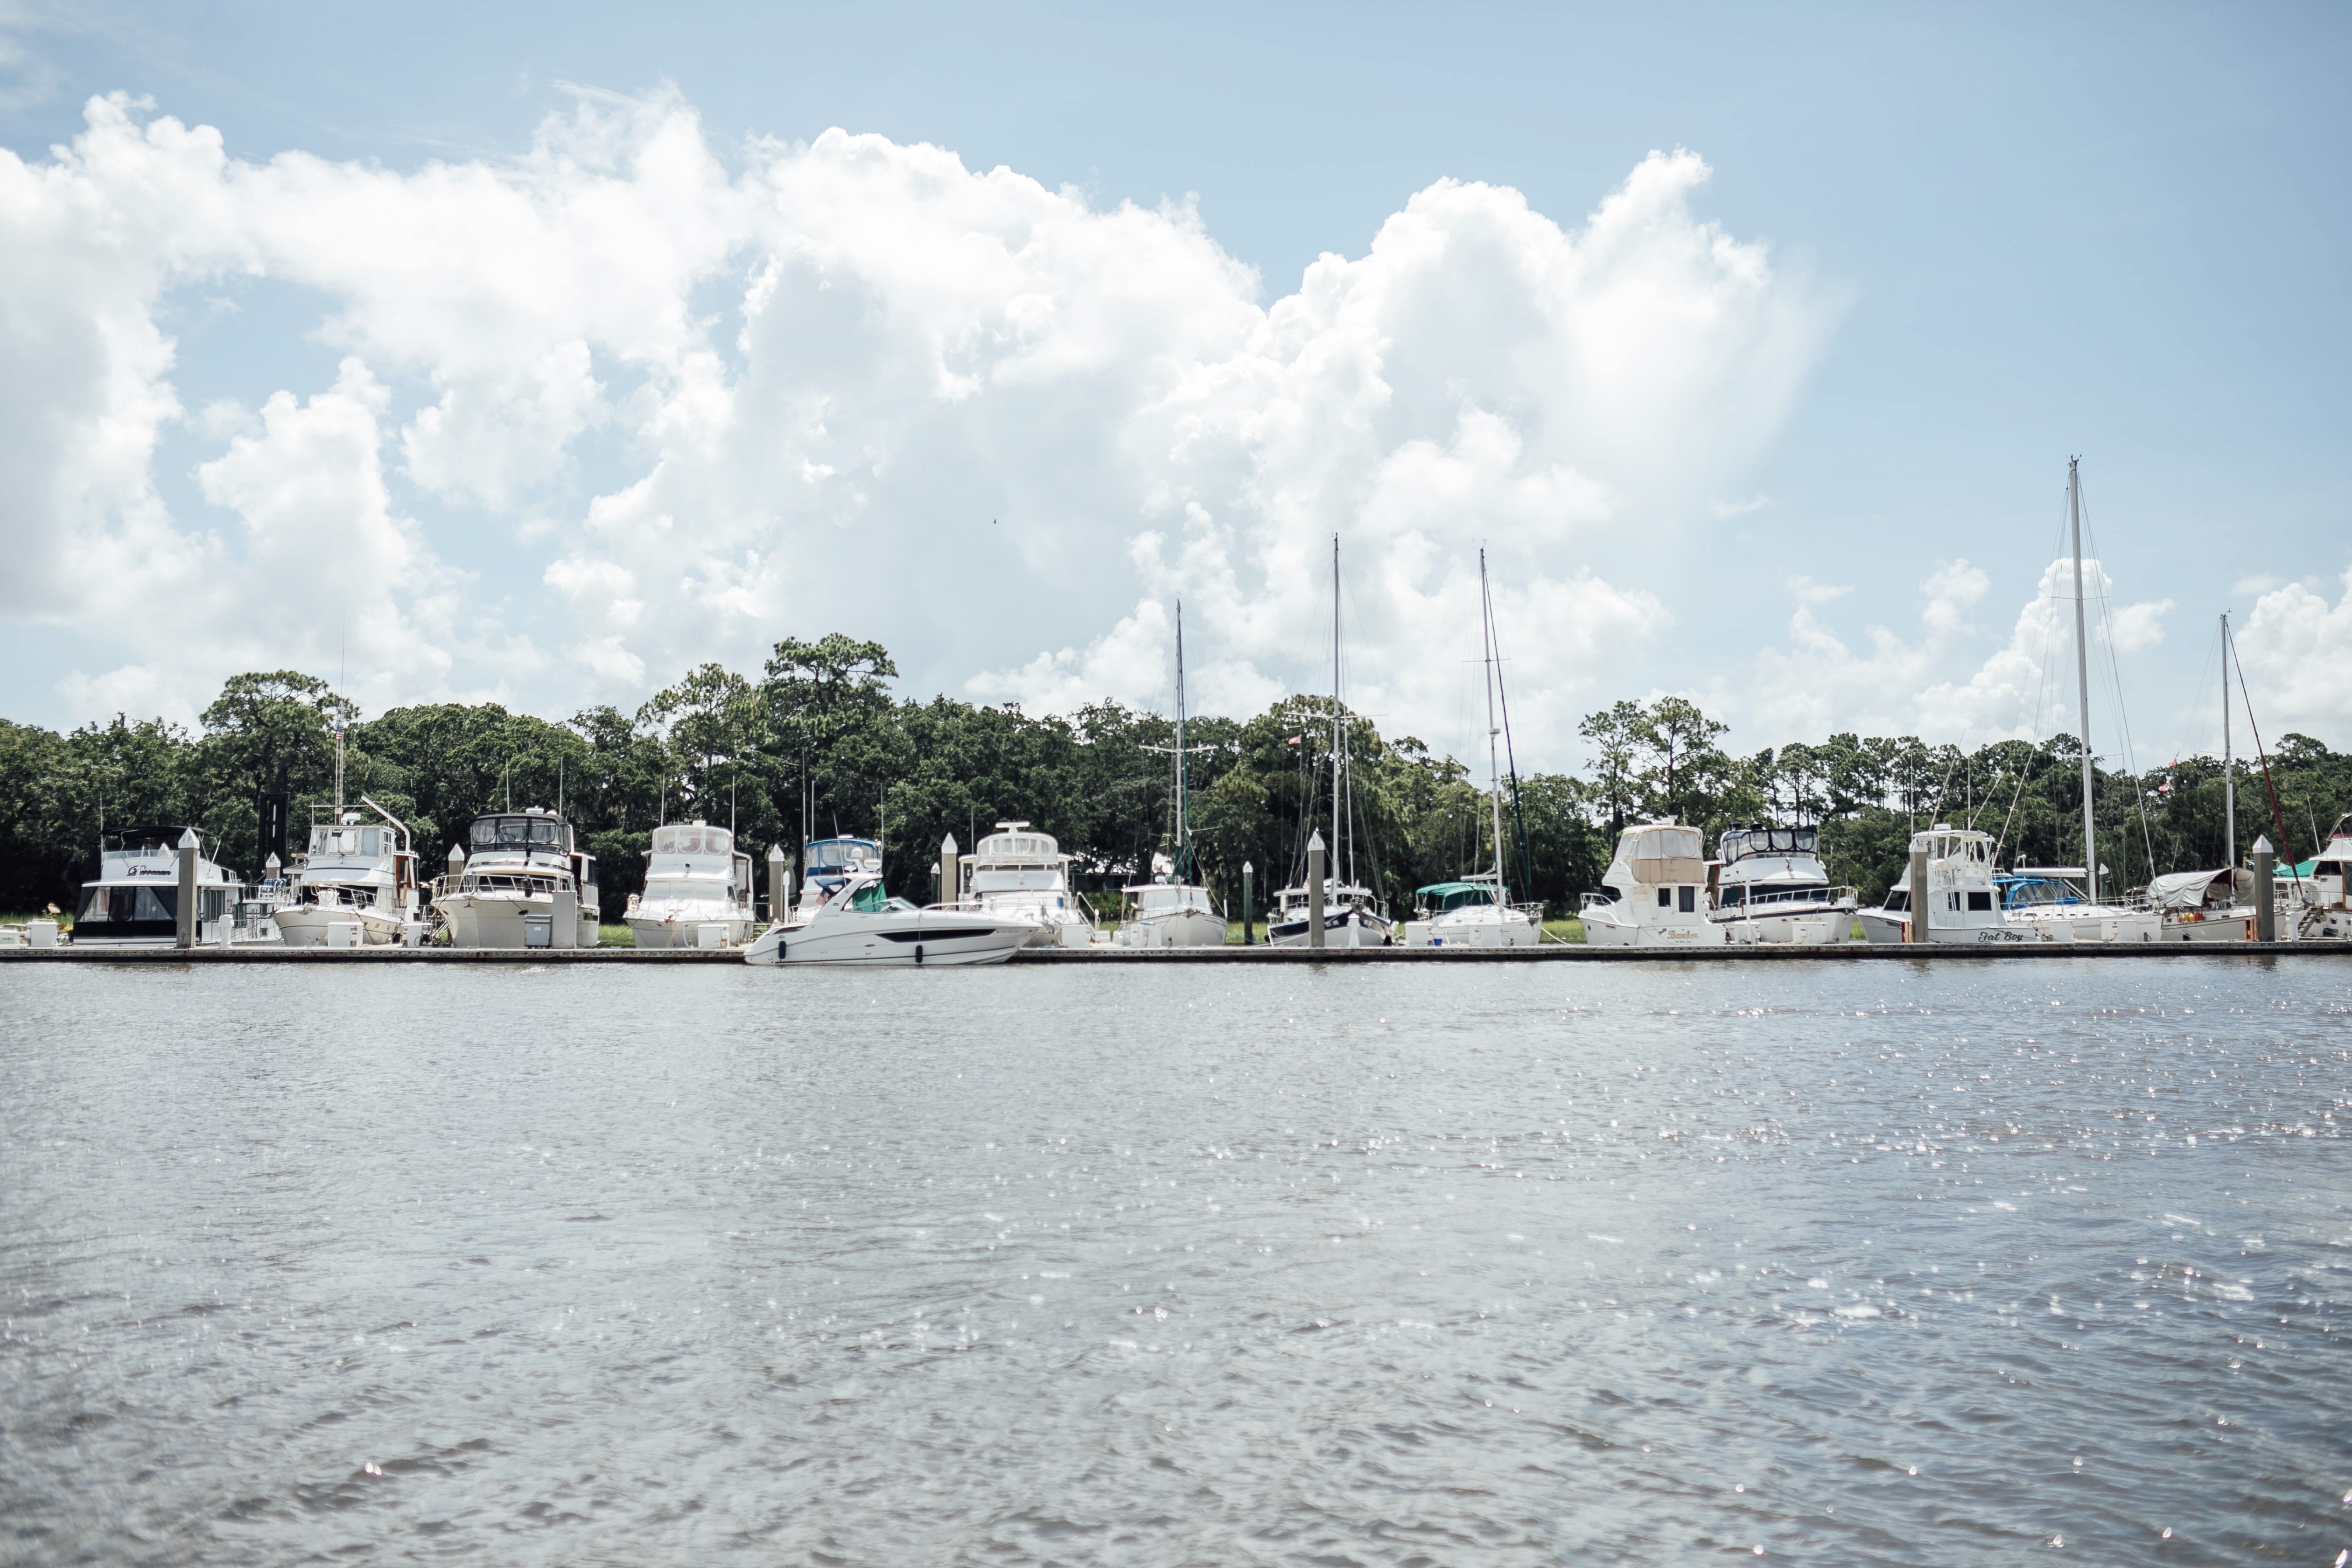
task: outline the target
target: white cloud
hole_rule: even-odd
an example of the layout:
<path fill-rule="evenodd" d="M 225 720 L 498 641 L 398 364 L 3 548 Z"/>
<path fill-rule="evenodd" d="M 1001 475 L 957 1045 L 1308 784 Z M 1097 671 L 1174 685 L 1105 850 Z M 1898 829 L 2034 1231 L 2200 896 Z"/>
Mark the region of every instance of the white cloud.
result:
<path fill-rule="evenodd" d="M 1769 497 L 1760 493 L 1744 500 L 1734 501 L 1715 501 L 1711 507 L 1712 513 L 1719 520 L 1727 520 L 1765 509 L 1771 504 Z"/>
<path fill-rule="evenodd" d="M 64 624 L 120 666 L 77 680 L 73 701 L 174 680 L 199 694 L 233 668 L 330 659 L 345 621 L 371 703 L 496 689 L 564 712 L 590 695 L 623 701 L 705 658 L 749 665 L 777 636 L 841 629 L 882 637 L 917 682 L 1065 710 L 1097 696 L 1165 702 L 1171 606 L 1183 599 L 1196 706 L 1241 711 L 1322 678 L 1331 534 L 1344 536 L 1352 695 L 1388 727 L 1444 743 L 1478 640 L 1475 549 L 1488 549 L 1523 742 L 1538 754 L 1639 662 L 1673 617 L 1655 592 L 1594 570 L 1591 547 L 1669 543 L 1776 431 L 1825 338 L 1832 310 L 1690 206 L 1708 171 L 1694 153 L 1652 154 L 1577 227 L 1563 229 L 1507 188 L 1441 180 L 1385 221 L 1362 257 L 1324 256 L 1280 299 L 1211 238 L 1190 204 L 1102 208 L 1005 169 L 971 170 L 949 151 L 843 132 L 716 153 L 683 101 L 583 93 L 518 157 L 393 170 L 288 153 L 258 165 L 228 158 L 220 138 L 119 99 L 92 100 L 84 134 L 43 163 L 0 158 L 0 540 L 14 559 L 0 613 Z M 161 312 L 173 296 L 247 277 L 298 284 L 326 301 L 316 334 L 346 355 L 330 388 L 239 387 L 185 426 L 210 447 L 198 484 L 242 526 L 213 531 L 166 512 L 152 476 L 160 433 L 184 421 Z M 186 605 L 215 631 L 175 662 L 162 634 L 99 609 L 127 590 Z M 471 562 L 488 521 L 530 564 L 487 594 Z M 323 595 L 303 586 L 342 556 L 366 564 Z"/>
<path fill-rule="evenodd" d="M 2265 736 L 2303 730 L 2336 743 L 2352 720 L 2352 568 L 2338 580 L 2341 595 L 2332 606 L 2322 593 L 2294 583 L 2263 595 L 2238 631 L 2235 639 L 2242 671 Z"/>

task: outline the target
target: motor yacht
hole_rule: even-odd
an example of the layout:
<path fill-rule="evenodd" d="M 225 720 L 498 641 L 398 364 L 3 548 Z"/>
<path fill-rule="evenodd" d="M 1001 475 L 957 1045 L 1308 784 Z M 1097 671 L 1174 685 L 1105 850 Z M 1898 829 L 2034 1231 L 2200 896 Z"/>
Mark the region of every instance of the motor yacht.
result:
<path fill-rule="evenodd" d="M 420 929 L 417 858 L 411 850 L 408 828 L 364 794 L 360 801 L 383 820 L 372 821 L 357 810 L 323 806 L 315 808 L 308 842 L 291 868 L 291 900 L 277 908 L 274 918 L 289 947 L 329 946 L 338 926 L 346 927 L 354 945 L 396 945 L 406 940 L 412 925 Z"/>
<path fill-rule="evenodd" d="M 629 898 L 625 917 L 636 947 L 647 950 L 740 947 L 751 939 L 757 925 L 753 901 L 753 865 L 751 858 L 735 850 L 733 832 L 698 819 L 690 823 L 658 826 L 651 834 L 646 887 Z"/>
<path fill-rule="evenodd" d="M 196 847 L 194 941 L 203 946 L 277 943 L 283 941 L 267 901 L 257 899 L 202 848 L 202 835 L 190 826 L 130 826 L 100 834 L 100 876 L 83 884 L 69 942 L 74 947 L 134 950 L 177 946 L 181 893 L 179 852 L 183 846 Z"/>
<path fill-rule="evenodd" d="M 1727 829 L 1718 838 L 1718 858 L 1711 919 L 1723 925 L 1733 943 L 1834 945 L 1850 942 L 1859 898 L 1852 887 L 1833 887 L 1818 852 L 1819 828 L 1758 825 Z"/>
<path fill-rule="evenodd" d="M 1927 894 L 1914 910 L 1909 859 L 1880 906 L 1859 910 L 1865 939 L 1872 943 L 1932 942 L 1984 945 L 2072 941 L 2072 931 L 2052 924 L 2034 925 L 2007 921 L 2000 905 L 1992 867 L 1993 837 L 1986 833 L 1938 824 L 1909 839 L 1910 853 L 1927 855 Z"/>
<path fill-rule="evenodd" d="M 1704 838 L 1701 829 L 1666 819 L 1633 825 L 1623 828 L 1600 891 L 1585 893 L 1580 912 L 1587 944 L 1628 947 L 1720 947 L 1730 942 L 1726 928 L 1709 918 Z"/>
<path fill-rule="evenodd" d="M 791 921 L 772 925 L 745 949 L 746 962 L 757 965 L 796 963 L 919 965 L 964 965 L 1003 963 L 1045 928 L 1026 916 L 987 910 L 973 902 L 920 907 L 885 893 L 879 868 L 848 867 L 831 894 L 812 903 L 805 901 Z"/>
<path fill-rule="evenodd" d="M 880 847 L 875 840 L 839 837 L 803 843 L 803 878 L 794 907 L 795 915 L 806 915 L 822 906 L 854 877 L 867 873 L 879 877 L 882 865 Z"/>
<path fill-rule="evenodd" d="M 1032 924 L 1031 944 L 1046 947 L 1084 948 L 1095 933 L 1091 917 L 1071 888 L 1069 869 L 1073 858 L 1061 852 L 1054 837 L 1034 830 L 1027 821 L 1001 821 L 960 864 L 958 907 L 968 907 L 985 914 L 1025 921 Z"/>
<path fill-rule="evenodd" d="M 472 820 L 467 840 L 471 853 L 453 852 L 450 873 L 435 881 L 431 907 L 446 930 L 449 945 L 461 948 L 593 947 L 598 942 L 600 911 L 594 858 L 578 847 L 572 827 L 559 813 L 530 806 L 522 811 L 484 815 Z"/>
<path fill-rule="evenodd" d="M 2157 911 L 2095 901 L 2085 890 L 2086 870 L 2082 868 L 2032 868 L 2020 866 L 1994 879 L 2004 917 L 2010 923 L 2063 931 L 2060 939 L 2081 942 L 2155 942 L 2160 935 L 2162 921 Z"/>

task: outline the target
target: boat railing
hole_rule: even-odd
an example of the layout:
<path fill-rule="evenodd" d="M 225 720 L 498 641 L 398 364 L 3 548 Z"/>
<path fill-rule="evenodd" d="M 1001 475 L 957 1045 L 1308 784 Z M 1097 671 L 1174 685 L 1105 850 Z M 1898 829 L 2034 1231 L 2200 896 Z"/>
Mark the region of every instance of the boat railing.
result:
<path fill-rule="evenodd" d="M 1858 889 L 1849 885 L 1748 892 L 1739 901 L 1719 903 L 1717 912 L 1737 915 L 1742 910 L 1765 906 L 1797 903 L 1853 906 L 1858 907 Z"/>

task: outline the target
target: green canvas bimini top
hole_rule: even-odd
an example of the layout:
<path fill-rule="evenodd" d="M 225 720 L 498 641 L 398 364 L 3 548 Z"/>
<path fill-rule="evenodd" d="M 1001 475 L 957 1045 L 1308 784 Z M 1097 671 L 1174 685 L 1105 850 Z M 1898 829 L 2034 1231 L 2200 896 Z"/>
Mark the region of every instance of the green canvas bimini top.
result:
<path fill-rule="evenodd" d="M 1448 881 L 1415 889 L 1416 902 L 1436 901 L 1441 911 L 1474 903 L 1490 903 L 1496 900 L 1494 884 L 1484 882 Z"/>

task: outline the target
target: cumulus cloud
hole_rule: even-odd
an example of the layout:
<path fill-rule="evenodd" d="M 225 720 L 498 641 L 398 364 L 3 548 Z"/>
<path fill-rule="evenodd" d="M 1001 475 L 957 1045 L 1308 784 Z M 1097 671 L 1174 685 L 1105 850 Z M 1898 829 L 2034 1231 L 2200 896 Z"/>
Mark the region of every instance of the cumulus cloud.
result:
<path fill-rule="evenodd" d="M 2294 583 L 2263 595 L 2238 632 L 2235 646 L 2265 734 L 2298 730 L 2333 740 L 2352 724 L 2352 569 L 2347 569 L 2336 584 L 2343 591 L 2332 605 L 2322 592 Z"/>
<path fill-rule="evenodd" d="M 1326 254 L 1278 299 L 1209 236 L 1190 202 L 1108 206 L 938 148 L 843 132 L 718 149 L 677 97 L 580 94 L 520 157 L 391 169 L 288 153 L 259 164 L 233 159 L 218 136 L 119 97 L 91 101 L 83 134 L 42 163 L 0 155 L 0 543 L 12 553 L 0 613 L 64 624 L 114 667 L 76 679 L 68 698 L 200 689 L 236 668 L 321 661 L 348 637 L 354 682 L 373 703 L 492 690 L 559 712 L 592 697 L 625 701 L 704 658 L 749 664 L 778 636 L 847 629 L 887 641 L 916 685 L 1064 710 L 1099 697 L 1165 703 L 1173 605 L 1182 599 L 1196 708 L 1242 710 L 1323 679 L 1332 535 L 1340 535 L 1353 698 L 1391 729 L 1442 741 L 1478 641 L 1477 549 L 1488 551 L 1517 718 L 1538 752 L 1666 634 L 1672 608 L 1624 567 L 1626 540 L 1669 541 L 1685 521 L 1761 505 L 1717 502 L 1783 420 L 1831 326 L 1832 307 L 1693 209 L 1708 168 L 1690 152 L 1652 154 L 1577 226 L 1562 227 L 1508 188 L 1445 179 L 1413 195 L 1356 258 Z M 179 294 L 255 279 L 295 285 L 323 302 L 313 335 L 343 355 L 330 386 L 241 386 L 191 417 L 180 404 L 168 307 Z M 152 470 L 167 430 L 205 444 L 194 482 L 234 527 L 169 512 Z M 142 621 L 102 613 L 127 589 L 183 606 L 170 639 Z M 477 558 L 494 546 L 528 562 L 487 589 Z"/>

